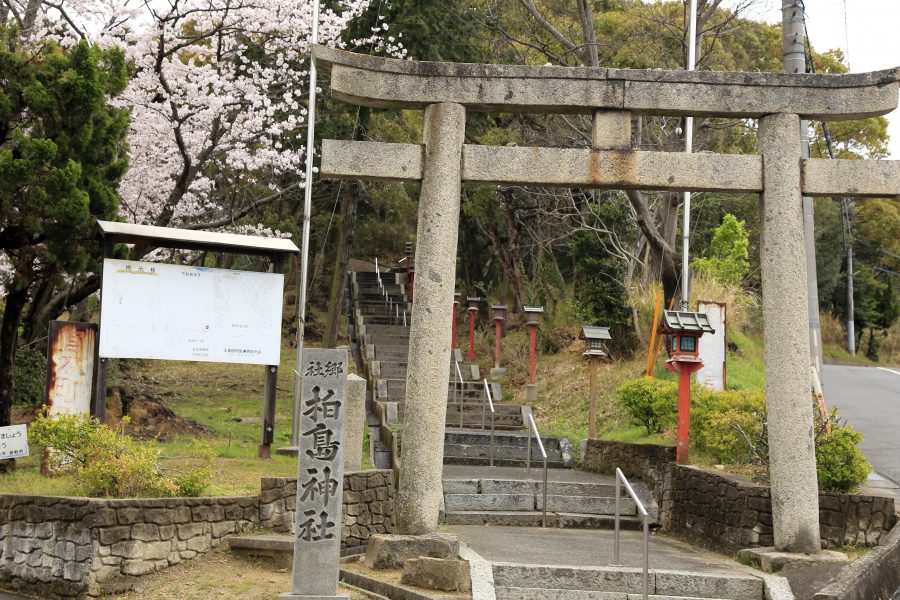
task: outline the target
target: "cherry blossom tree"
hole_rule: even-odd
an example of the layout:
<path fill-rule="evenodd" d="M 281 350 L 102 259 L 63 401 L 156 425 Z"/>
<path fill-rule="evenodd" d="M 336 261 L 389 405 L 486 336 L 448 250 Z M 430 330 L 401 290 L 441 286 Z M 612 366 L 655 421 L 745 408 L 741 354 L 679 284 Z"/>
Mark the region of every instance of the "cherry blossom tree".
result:
<path fill-rule="evenodd" d="M 0 0 L 0 18 L 17 22 L 23 44 L 39 45 L 48 38 L 65 46 L 83 38 L 104 47 L 123 47 L 134 75 L 124 93 L 110 102 L 132 111 L 129 134 L 130 166 L 119 187 L 121 216 L 128 222 L 199 229 L 225 229 L 247 233 L 282 234 L 265 229 L 253 218 L 268 205 L 281 200 L 298 201 L 304 186 L 306 107 L 312 10 L 312 0 Z M 381 17 L 364 38 L 345 39 L 348 24 L 369 8 L 370 0 L 336 0 L 320 11 L 319 40 L 321 44 L 403 57 L 406 51 Z M 29 312 L 35 317 L 26 327 L 26 339 L 41 336 L 46 323 L 66 307 L 96 290 L 97 278 L 91 273 L 71 274 Z M 132 258 L 142 258 L 144 250 L 132 250 Z"/>

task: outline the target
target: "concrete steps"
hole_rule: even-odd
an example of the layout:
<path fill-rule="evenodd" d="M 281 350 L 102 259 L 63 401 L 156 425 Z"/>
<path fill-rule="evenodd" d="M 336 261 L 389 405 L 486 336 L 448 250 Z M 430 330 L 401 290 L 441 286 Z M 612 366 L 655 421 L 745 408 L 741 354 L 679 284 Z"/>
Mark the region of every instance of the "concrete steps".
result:
<path fill-rule="evenodd" d="M 444 464 L 486 465 L 490 463 L 490 430 L 448 428 L 445 434 Z M 494 464 L 500 466 L 525 466 L 528 453 L 528 445 L 529 433 L 521 431 L 496 431 L 494 442 Z M 542 441 L 548 456 L 548 466 L 552 468 L 570 468 L 575 466 L 574 452 L 568 439 L 542 436 Z M 542 458 L 537 443 L 533 441 L 531 451 L 532 467 L 542 467 Z M 448 411 L 447 424 L 453 424 L 453 413 Z"/>
<path fill-rule="evenodd" d="M 617 567 L 567 567 L 494 563 L 493 568 L 496 600 L 634 600 L 642 597 L 642 573 L 640 569 Z M 704 599 L 727 600 L 764 600 L 765 594 L 763 579 L 751 575 L 709 574 L 651 569 L 648 578 L 649 597 L 658 600 L 695 600 Z"/>
<path fill-rule="evenodd" d="M 543 518 L 543 484 L 541 479 L 445 479 L 443 483 L 444 499 L 444 517 L 448 524 L 456 525 L 541 526 Z M 615 489 L 613 485 L 588 483 L 556 482 L 550 481 L 547 487 L 547 526 L 563 528 L 613 528 L 615 519 Z M 620 499 L 620 526 L 624 529 L 639 529 L 641 525 L 634 502 L 626 496 Z M 533 471 L 534 478 L 542 478 L 541 469 Z"/>

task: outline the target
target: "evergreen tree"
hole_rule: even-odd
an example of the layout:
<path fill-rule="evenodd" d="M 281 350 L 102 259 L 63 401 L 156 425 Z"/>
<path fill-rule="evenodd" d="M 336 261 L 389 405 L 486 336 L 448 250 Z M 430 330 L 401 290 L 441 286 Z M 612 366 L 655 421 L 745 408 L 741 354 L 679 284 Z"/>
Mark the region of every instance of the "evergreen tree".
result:
<path fill-rule="evenodd" d="M 87 271 L 97 272 L 98 243 L 95 236 L 96 219 L 116 219 L 119 198 L 116 188 L 128 164 L 124 141 L 129 119 L 128 109 L 111 107 L 110 98 L 123 92 L 129 77 L 123 53 L 116 49 L 104 50 L 83 41 L 66 49 L 46 40 L 35 46 L 17 45 L 17 31 L 0 27 L 0 108 L 0 256 L 5 266 L 2 283 L 6 293 L 0 329 L 0 426 L 9 425 L 14 394 L 13 376 L 20 321 L 25 307 L 52 281 L 57 282 L 71 274 Z"/>

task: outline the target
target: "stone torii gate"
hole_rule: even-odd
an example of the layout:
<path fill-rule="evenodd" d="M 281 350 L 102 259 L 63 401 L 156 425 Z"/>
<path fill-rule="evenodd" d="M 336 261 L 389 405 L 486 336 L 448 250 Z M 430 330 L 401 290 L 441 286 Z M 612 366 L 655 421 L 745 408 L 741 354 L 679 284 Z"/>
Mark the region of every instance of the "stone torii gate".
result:
<path fill-rule="evenodd" d="M 754 192 L 762 194 L 762 272 L 767 410 L 769 419 L 771 489 L 775 546 L 780 551 L 815 553 L 821 550 L 812 408 L 809 390 L 806 269 L 800 196 L 892 196 L 900 194 L 900 161 L 865 161 L 801 159 L 800 120 L 842 120 L 884 115 L 897 107 L 900 69 L 861 74 L 812 75 L 433 63 L 378 58 L 316 46 L 313 54 L 319 68 L 330 72 L 333 99 L 376 108 L 424 110 L 423 144 L 409 144 L 323 140 L 322 177 L 421 182 L 418 218 L 416 298 L 412 315 L 407 380 L 407 406 L 400 479 L 398 521 L 401 533 L 420 534 L 436 530 L 440 505 L 443 448 L 461 182 L 594 188 L 688 191 Z M 635 151 L 631 147 L 631 119 L 634 114 L 651 115 L 759 118 L 759 155 Z M 592 114 L 592 147 L 588 149 L 498 147 L 464 144 L 466 111 Z"/>

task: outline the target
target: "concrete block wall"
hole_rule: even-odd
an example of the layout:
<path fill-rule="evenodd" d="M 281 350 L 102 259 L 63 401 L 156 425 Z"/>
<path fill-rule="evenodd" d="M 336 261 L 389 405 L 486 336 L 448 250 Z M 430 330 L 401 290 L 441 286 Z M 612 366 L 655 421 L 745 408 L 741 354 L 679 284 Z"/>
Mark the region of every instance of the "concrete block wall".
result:
<path fill-rule="evenodd" d="M 660 507 L 660 522 L 665 530 L 681 534 L 695 543 L 720 552 L 734 553 L 743 548 L 772 545 L 774 541 L 770 488 L 725 473 L 689 466 L 679 466 L 674 463 L 675 449 L 671 447 L 596 440 L 589 440 L 586 446 L 582 466 L 587 471 L 610 473 L 618 466 L 630 478 L 643 480 L 650 488 Z M 894 499 L 874 496 L 822 493 L 819 498 L 820 534 L 824 548 L 835 548 L 843 545 L 876 546 L 896 523 Z"/>
<path fill-rule="evenodd" d="M 341 548 L 346 549 L 365 545 L 374 533 L 393 533 L 395 504 L 392 473 L 389 469 L 344 473 Z M 262 526 L 286 533 L 292 531 L 296 507 L 296 478 L 263 478 L 261 484 L 260 507 L 260 522 Z"/>
<path fill-rule="evenodd" d="M 262 479 L 260 496 L 141 499 L 104 499 L 0 494 L 0 586 L 52 598 L 74 598 L 129 590 L 139 578 L 201 555 L 220 544 L 225 537 L 259 525 L 290 533 L 295 509 L 296 480 L 282 478 Z M 366 544 L 372 533 L 392 532 L 394 525 L 394 495 L 390 470 L 346 473 L 344 480 L 342 546 L 347 548 Z"/>

